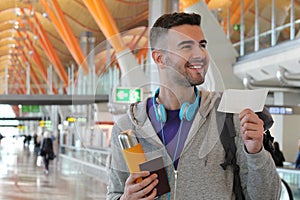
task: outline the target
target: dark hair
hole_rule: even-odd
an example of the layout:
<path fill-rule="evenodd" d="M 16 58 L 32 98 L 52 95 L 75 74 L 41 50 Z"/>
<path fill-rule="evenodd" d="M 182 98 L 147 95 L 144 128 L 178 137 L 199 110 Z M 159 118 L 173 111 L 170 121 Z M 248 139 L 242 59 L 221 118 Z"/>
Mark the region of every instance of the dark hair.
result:
<path fill-rule="evenodd" d="M 169 14 L 165 14 L 158 18 L 154 24 L 150 31 L 150 45 L 152 49 L 153 49 L 157 48 L 157 44 L 158 44 L 160 38 L 166 35 L 169 29 L 173 27 L 182 25 L 186 24 L 191 25 L 196 25 L 200 26 L 201 22 L 201 17 L 199 14 L 193 13 L 180 13 L 174 12 L 176 13 Z"/>

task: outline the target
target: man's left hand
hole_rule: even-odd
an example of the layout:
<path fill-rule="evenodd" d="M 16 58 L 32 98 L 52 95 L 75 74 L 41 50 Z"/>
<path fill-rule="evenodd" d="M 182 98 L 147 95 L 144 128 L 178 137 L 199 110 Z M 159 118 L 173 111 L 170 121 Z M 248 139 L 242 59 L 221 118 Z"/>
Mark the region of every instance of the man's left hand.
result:
<path fill-rule="evenodd" d="M 244 143 L 248 153 L 253 154 L 257 153 L 262 150 L 263 144 L 263 133 L 264 135 L 263 121 L 259 118 L 257 114 L 250 109 L 245 109 L 239 114 L 240 124 L 240 129 Z"/>

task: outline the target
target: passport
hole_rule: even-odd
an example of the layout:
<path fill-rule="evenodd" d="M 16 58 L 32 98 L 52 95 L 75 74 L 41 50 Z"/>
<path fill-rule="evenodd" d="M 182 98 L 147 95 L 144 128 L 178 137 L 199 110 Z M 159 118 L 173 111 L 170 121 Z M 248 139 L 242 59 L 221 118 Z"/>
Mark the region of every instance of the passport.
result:
<path fill-rule="evenodd" d="M 157 196 L 160 196 L 166 193 L 170 192 L 170 188 L 168 178 L 164 165 L 162 157 L 158 157 L 140 164 L 139 165 L 141 171 L 150 171 L 150 175 L 154 173 L 155 173 L 158 175 L 158 179 L 159 181 L 155 188 L 157 189 Z"/>

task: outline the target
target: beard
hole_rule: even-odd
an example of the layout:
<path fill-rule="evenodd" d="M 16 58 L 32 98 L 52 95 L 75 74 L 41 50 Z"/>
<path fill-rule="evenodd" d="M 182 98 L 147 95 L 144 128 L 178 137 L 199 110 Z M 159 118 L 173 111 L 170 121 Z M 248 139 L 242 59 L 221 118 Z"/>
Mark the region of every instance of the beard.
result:
<path fill-rule="evenodd" d="M 204 58 L 200 61 L 203 63 L 203 67 L 200 67 L 202 68 L 198 70 L 196 69 L 191 69 L 192 64 L 188 61 L 183 65 L 175 62 L 168 56 L 166 58 L 166 62 L 168 70 L 168 72 L 167 72 L 174 82 L 179 83 L 183 85 L 190 86 L 195 86 L 203 84 L 205 80 L 205 76 L 207 71 L 207 62 Z"/>

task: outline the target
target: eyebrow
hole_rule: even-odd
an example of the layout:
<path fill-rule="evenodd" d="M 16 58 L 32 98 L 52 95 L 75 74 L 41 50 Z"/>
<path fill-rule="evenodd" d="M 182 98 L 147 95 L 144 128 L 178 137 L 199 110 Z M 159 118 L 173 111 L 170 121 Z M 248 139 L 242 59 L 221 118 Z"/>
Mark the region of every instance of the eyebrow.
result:
<path fill-rule="evenodd" d="M 203 39 L 204 40 L 200 40 L 199 44 L 205 43 L 206 45 L 208 43 L 207 40 Z"/>
<path fill-rule="evenodd" d="M 181 42 L 177 45 L 178 47 L 186 44 L 194 44 L 196 43 L 192 40 L 186 40 L 188 41 L 183 41 Z M 203 44 L 203 43 L 207 44 L 207 42 L 204 38 L 203 40 L 200 40 L 199 44 Z"/>
<path fill-rule="evenodd" d="M 186 44 L 194 44 L 196 43 L 192 40 L 188 40 L 180 42 L 177 46 L 179 47 Z"/>

